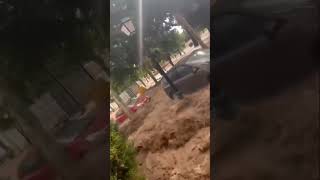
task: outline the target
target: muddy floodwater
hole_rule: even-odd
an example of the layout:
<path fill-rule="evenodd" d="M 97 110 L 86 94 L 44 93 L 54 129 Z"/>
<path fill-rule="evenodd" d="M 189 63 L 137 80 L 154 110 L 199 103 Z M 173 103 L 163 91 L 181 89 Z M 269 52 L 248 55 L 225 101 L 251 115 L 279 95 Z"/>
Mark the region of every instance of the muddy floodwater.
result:
<path fill-rule="evenodd" d="M 156 89 L 151 101 L 145 109 L 138 113 L 137 119 L 133 122 L 128 121 L 121 129 L 129 138 L 133 142 L 135 147 L 138 151 L 137 159 L 140 165 L 141 170 L 149 180 L 182 180 L 199 179 L 203 180 L 210 179 L 210 92 L 209 86 L 191 95 L 186 96 L 182 101 L 174 101 L 169 99 L 161 89 Z"/>
<path fill-rule="evenodd" d="M 293 180 L 308 179 L 315 179 L 319 177 L 319 140 L 318 136 L 319 132 L 319 80 L 314 73 L 304 80 L 276 95 L 247 104 L 240 104 L 239 112 L 235 119 L 226 121 L 219 118 L 215 119 L 213 137 L 216 151 L 215 155 L 216 179 L 227 180 L 262 179 L 266 180 L 289 179 Z M 181 101 L 173 101 L 166 97 L 161 89 L 155 89 L 151 103 L 138 113 L 138 117 L 133 121 L 127 122 L 120 128 L 134 144 L 138 152 L 137 158 L 141 170 L 149 180 L 205 180 L 210 178 L 210 110 L 209 86 L 199 91 L 186 97 Z"/>

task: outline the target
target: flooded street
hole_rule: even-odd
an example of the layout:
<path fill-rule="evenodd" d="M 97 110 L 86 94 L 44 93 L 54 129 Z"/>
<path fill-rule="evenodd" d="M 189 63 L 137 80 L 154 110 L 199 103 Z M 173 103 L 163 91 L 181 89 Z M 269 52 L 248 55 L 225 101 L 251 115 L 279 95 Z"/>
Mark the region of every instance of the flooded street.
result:
<path fill-rule="evenodd" d="M 142 171 L 149 180 L 157 179 L 161 180 L 176 179 L 210 179 L 210 94 L 209 87 L 206 87 L 201 90 L 191 95 L 187 95 L 182 101 L 173 101 L 169 99 L 161 89 L 154 89 L 155 93 L 150 103 L 142 111 L 138 113 L 138 117 L 133 121 L 129 121 L 122 125 L 121 131 L 125 133 L 133 143 L 138 152 L 137 160 Z"/>
<path fill-rule="evenodd" d="M 216 118 L 214 143 L 216 148 L 215 160 L 216 170 L 216 178 L 225 180 L 242 179 L 302 179 L 306 177 L 310 179 L 320 176 L 317 171 L 319 164 L 317 163 L 319 147 L 317 136 L 319 132 L 318 113 L 319 106 L 317 93 L 319 89 L 316 75 L 314 74 L 292 87 L 277 95 L 248 104 L 241 104 L 239 113 L 236 119 L 229 121 Z M 137 118 L 133 121 L 128 121 L 121 127 L 121 131 L 127 135 L 138 151 L 137 159 L 140 165 L 141 170 L 146 176 L 148 180 L 187 179 L 197 180 L 210 179 L 210 142 L 209 87 L 190 95 L 186 96 L 184 100 L 175 102 L 166 97 L 161 89 L 155 88 L 152 102 L 138 113 Z"/>

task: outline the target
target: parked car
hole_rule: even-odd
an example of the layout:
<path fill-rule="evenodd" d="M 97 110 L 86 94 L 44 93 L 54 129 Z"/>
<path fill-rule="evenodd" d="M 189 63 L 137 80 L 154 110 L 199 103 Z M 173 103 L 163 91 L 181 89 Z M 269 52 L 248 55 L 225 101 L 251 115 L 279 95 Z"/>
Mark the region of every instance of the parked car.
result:
<path fill-rule="evenodd" d="M 190 57 L 181 62 L 166 73 L 169 78 L 181 93 L 186 94 L 191 93 L 208 84 L 210 79 L 210 49 L 205 49 L 203 50 L 198 50 L 193 52 Z M 163 78 L 161 82 L 162 87 L 166 94 L 172 99 L 174 98 L 174 91 L 165 78 Z"/>
<path fill-rule="evenodd" d="M 140 96 L 140 97 L 132 99 L 130 104 L 128 105 L 129 109 L 132 113 L 135 113 L 138 109 L 144 107 L 146 103 L 150 102 L 150 100 L 151 98 L 147 96 Z M 115 116 L 116 120 L 116 122 L 119 124 L 121 124 L 128 118 L 126 114 L 120 109 L 116 112 Z"/>
<path fill-rule="evenodd" d="M 70 158 L 76 161 L 81 159 L 90 151 L 91 145 L 96 139 L 100 134 L 105 134 L 107 126 L 107 109 L 103 107 L 101 111 L 96 112 L 95 117 L 93 120 L 89 118 L 89 119 L 74 120 L 67 122 L 63 128 L 56 134 L 57 142 L 63 145 Z M 52 168 L 41 155 L 37 150 L 33 149 L 26 154 L 24 158 L 21 162 L 18 167 L 18 175 L 19 179 L 24 180 L 53 180 L 57 178 L 56 174 Z"/>

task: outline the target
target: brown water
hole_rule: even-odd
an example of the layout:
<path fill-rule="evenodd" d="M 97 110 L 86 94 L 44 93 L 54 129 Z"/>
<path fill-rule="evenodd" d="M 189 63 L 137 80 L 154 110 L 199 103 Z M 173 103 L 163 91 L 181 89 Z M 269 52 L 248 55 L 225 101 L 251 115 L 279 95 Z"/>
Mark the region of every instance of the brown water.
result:
<path fill-rule="evenodd" d="M 139 113 L 138 118 L 134 121 L 129 122 L 121 129 L 129 136 L 129 140 L 133 141 L 135 146 L 139 153 L 137 159 L 143 172 L 149 180 L 188 179 L 210 179 L 210 173 L 210 97 L 209 86 L 192 95 L 187 96 L 181 101 L 173 101 L 168 98 L 161 89 L 156 90 L 151 102 L 143 111 Z"/>
<path fill-rule="evenodd" d="M 215 178 L 221 180 L 252 180 L 259 179 L 268 180 L 287 179 L 294 180 L 319 178 L 319 156 L 319 140 L 318 136 L 319 130 L 319 94 L 319 85 L 315 73 L 304 80 L 279 94 L 253 103 L 240 106 L 239 116 L 235 120 L 229 121 L 217 119 L 215 125 L 216 129 L 213 133 L 217 136 L 214 141 L 216 149 L 215 159 L 216 169 Z M 183 101 L 175 102 L 167 98 L 161 89 L 156 89 L 150 104 L 139 113 L 135 121 L 128 121 L 121 129 L 133 142 L 139 153 L 137 159 L 140 164 L 141 170 L 149 180 L 166 180 L 170 179 L 193 180 L 205 180 L 210 178 L 210 154 L 209 87 L 187 97 Z"/>

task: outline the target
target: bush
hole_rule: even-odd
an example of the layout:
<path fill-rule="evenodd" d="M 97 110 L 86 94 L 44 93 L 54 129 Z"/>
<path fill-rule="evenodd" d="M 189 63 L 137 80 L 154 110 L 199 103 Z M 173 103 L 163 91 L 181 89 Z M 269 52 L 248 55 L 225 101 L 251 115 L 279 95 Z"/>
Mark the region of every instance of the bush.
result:
<path fill-rule="evenodd" d="M 144 180 L 144 178 L 138 174 L 138 167 L 137 163 L 135 159 L 136 153 L 132 144 L 128 143 L 124 136 L 122 136 L 119 132 L 117 127 L 115 124 L 111 123 L 110 150 L 111 172 L 111 180 Z"/>

